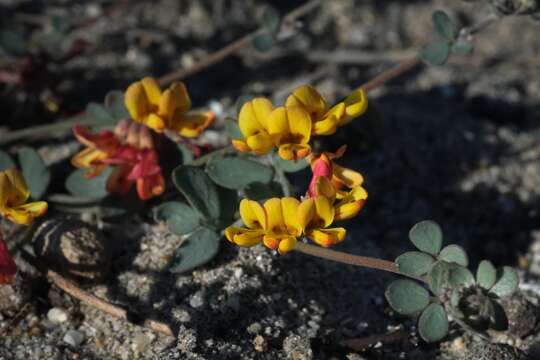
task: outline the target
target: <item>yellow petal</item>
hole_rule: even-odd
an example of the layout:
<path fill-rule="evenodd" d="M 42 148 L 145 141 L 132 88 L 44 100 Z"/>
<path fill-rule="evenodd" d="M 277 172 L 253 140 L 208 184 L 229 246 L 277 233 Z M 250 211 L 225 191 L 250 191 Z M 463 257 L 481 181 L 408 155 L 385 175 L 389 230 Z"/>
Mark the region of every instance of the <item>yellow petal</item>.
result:
<path fill-rule="evenodd" d="M 0 172 L 0 211 L 6 207 L 8 199 L 9 193 L 9 187 L 10 183 L 8 178 L 5 172 Z"/>
<path fill-rule="evenodd" d="M 93 165 L 103 161 L 109 157 L 106 152 L 93 148 L 86 148 L 74 156 L 71 160 L 71 164 L 75 167 L 82 169 L 91 168 Z"/>
<path fill-rule="evenodd" d="M 321 176 L 317 178 L 315 189 L 316 196 L 317 195 L 319 195 L 325 197 L 329 199 L 331 203 L 333 203 L 336 197 L 336 189 L 332 183 L 327 177 Z"/>
<path fill-rule="evenodd" d="M 38 201 L 15 207 L 3 209 L 1 211 L 5 217 L 15 223 L 23 225 L 29 225 L 34 219 L 36 217 L 42 216 L 47 210 L 48 206 L 47 202 L 42 201 Z"/>
<path fill-rule="evenodd" d="M 314 218 L 316 214 L 315 201 L 311 198 L 309 198 L 304 200 L 299 204 L 297 212 L 298 223 L 304 232 L 308 226 Z"/>
<path fill-rule="evenodd" d="M 322 227 L 327 227 L 333 222 L 334 218 L 334 209 L 329 199 L 323 196 L 318 196 L 314 198 L 316 210 L 317 218 L 321 220 L 322 224 Z"/>
<path fill-rule="evenodd" d="M 156 107 L 160 105 L 159 104 L 161 96 L 161 90 L 158 83 L 157 82 L 153 77 L 146 77 L 141 80 L 141 82 L 143 87 L 146 94 L 148 100 L 152 105 Z"/>
<path fill-rule="evenodd" d="M 259 133 L 259 134 L 248 136 L 246 139 L 246 143 L 250 150 L 255 152 L 260 155 L 268 153 L 273 147 L 273 142 L 271 138 L 268 134 L 264 133 Z"/>
<path fill-rule="evenodd" d="M 278 248 L 278 252 L 283 255 L 284 254 L 293 250 L 296 246 L 297 242 L 297 238 L 293 236 L 289 237 L 286 237 L 282 239 L 279 243 Z"/>
<path fill-rule="evenodd" d="M 288 115 L 287 111 L 285 107 L 278 107 L 272 111 L 268 117 L 268 130 L 269 134 L 273 135 L 277 135 L 278 138 L 285 137 L 290 133 L 289 128 Z"/>
<path fill-rule="evenodd" d="M 163 131 L 166 127 L 166 123 L 164 119 L 160 116 L 155 113 L 150 113 L 143 121 L 144 124 L 148 127 L 154 130 L 159 133 L 163 132 Z"/>
<path fill-rule="evenodd" d="M 311 134 L 312 124 L 311 119 L 307 111 L 300 107 L 287 107 L 287 113 L 288 127 L 291 135 L 295 143 L 306 144 L 309 142 Z"/>
<path fill-rule="evenodd" d="M 165 91 L 161 97 L 159 104 L 159 114 L 163 117 L 167 119 L 173 119 L 174 116 L 179 116 L 184 114 L 188 112 L 191 107 L 191 101 L 188 93 L 184 83 L 180 82 L 175 82 Z M 172 123 L 168 125 L 172 127 Z"/>
<path fill-rule="evenodd" d="M 205 112 L 201 113 L 197 113 L 185 115 L 175 115 L 171 123 L 171 129 L 178 131 L 180 135 L 185 137 L 192 138 L 198 137 L 205 129 L 209 127 L 215 118 L 215 114 L 212 112 Z M 174 114 L 179 114 L 178 112 Z"/>
<path fill-rule="evenodd" d="M 267 132 L 268 117 L 272 111 L 273 107 L 271 101 L 263 97 L 259 97 L 245 103 L 242 107 L 239 114 L 239 126 L 242 134 L 246 137 L 257 134 L 261 132 Z"/>
<path fill-rule="evenodd" d="M 333 175 L 335 179 L 350 188 L 353 188 L 361 185 L 364 181 L 363 177 L 360 173 L 348 168 L 342 167 L 334 163 L 333 166 Z"/>
<path fill-rule="evenodd" d="M 368 195 L 366 191 L 363 187 L 359 186 L 352 189 L 335 207 L 335 220 L 343 220 L 351 218 L 357 215 L 364 205 L 367 199 Z"/>
<path fill-rule="evenodd" d="M 28 187 L 20 171 L 14 168 L 5 171 L 8 181 L 8 186 L 7 201 L 6 205 L 10 207 L 17 206 L 23 204 L 29 197 L 29 192 Z"/>
<path fill-rule="evenodd" d="M 254 246 L 262 242 L 263 238 L 264 232 L 260 230 L 254 230 L 232 226 L 225 229 L 225 235 L 228 240 L 238 245 L 243 247 L 247 247 Z"/>
<path fill-rule="evenodd" d="M 258 202 L 251 200 L 247 199 L 243 199 L 240 203 L 240 214 L 242 219 L 244 223 L 248 228 L 255 229 L 261 228 L 266 230 L 267 224 L 267 216 L 264 209 Z"/>
<path fill-rule="evenodd" d="M 263 207 L 267 216 L 267 225 L 266 230 L 276 233 L 281 233 L 284 229 L 285 226 L 283 217 L 283 213 L 281 203 L 281 199 L 277 198 L 272 198 L 265 201 L 265 202 Z"/>
<path fill-rule="evenodd" d="M 304 144 L 293 144 L 285 143 L 287 144 L 280 145 L 278 151 L 279 154 L 282 159 L 291 161 L 295 161 L 299 159 L 303 158 L 309 155 L 311 151 L 311 146 Z"/>
<path fill-rule="evenodd" d="M 312 130 L 312 134 L 315 135 L 325 136 L 334 134 L 336 132 L 338 124 L 338 120 L 335 116 L 331 115 L 313 123 Z"/>
<path fill-rule="evenodd" d="M 128 87 L 126 91 L 124 99 L 126 107 L 131 116 L 134 120 L 138 122 L 142 122 L 147 115 L 150 109 L 150 104 L 148 99 L 144 88 L 141 82 L 135 82 Z"/>
<path fill-rule="evenodd" d="M 327 105 L 326 101 L 323 96 L 319 94 L 317 90 L 311 86 L 307 85 L 301 85 L 294 90 L 291 96 L 290 95 L 286 102 L 286 106 L 290 106 L 299 105 L 305 108 L 305 110 L 313 116 L 311 117 L 317 118 L 321 116 L 325 113 L 327 109 Z"/>
<path fill-rule="evenodd" d="M 283 215 L 284 222 L 286 226 L 288 233 L 294 236 L 298 236 L 302 233 L 302 228 L 298 221 L 297 214 L 300 203 L 298 199 L 291 197 L 285 197 L 281 199 L 281 204 Z"/>
<path fill-rule="evenodd" d="M 367 98 L 363 89 L 358 89 L 353 92 L 344 100 L 345 106 L 345 112 L 344 116 L 340 120 L 339 126 L 342 126 L 349 123 L 355 118 L 361 115 L 366 111 L 368 106 L 368 102 Z"/>
<path fill-rule="evenodd" d="M 306 235 L 312 240 L 319 245 L 323 247 L 328 247 L 336 244 L 344 240 L 347 231 L 343 228 L 331 228 L 329 229 L 316 229 L 311 231 Z"/>

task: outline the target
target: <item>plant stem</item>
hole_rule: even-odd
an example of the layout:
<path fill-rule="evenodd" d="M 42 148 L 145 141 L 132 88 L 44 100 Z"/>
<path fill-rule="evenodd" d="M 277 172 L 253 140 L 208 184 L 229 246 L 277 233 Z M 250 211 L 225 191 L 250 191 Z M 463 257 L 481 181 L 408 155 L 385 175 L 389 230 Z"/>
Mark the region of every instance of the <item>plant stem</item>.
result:
<path fill-rule="evenodd" d="M 174 81 L 178 81 L 200 72 L 205 69 L 222 61 L 232 55 L 249 46 L 254 38 L 261 32 L 261 28 L 250 33 L 211 54 L 210 54 L 193 66 L 186 68 L 176 70 L 164 75 L 158 79 L 158 82 L 162 87 Z M 305 15 L 322 3 L 321 0 L 311 0 L 296 8 L 284 16 L 282 23 L 284 25 L 289 25 L 297 19 Z"/>

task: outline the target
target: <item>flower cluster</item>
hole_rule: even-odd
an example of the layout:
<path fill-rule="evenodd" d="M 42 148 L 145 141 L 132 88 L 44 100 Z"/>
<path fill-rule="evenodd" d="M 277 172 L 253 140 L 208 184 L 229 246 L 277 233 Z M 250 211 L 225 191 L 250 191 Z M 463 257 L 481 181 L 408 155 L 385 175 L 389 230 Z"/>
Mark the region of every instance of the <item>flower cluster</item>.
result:
<path fill-rule="evenodd" d="M 145 125 L 159 133 L 163 132 L 166 129 L 176 132 L 182 136 L 192 138 L 200 135 L 202 131 L 210 125 L 214 119 L 215 115 L 211 112 L 187 113 L 191 108 L 191 101 L 185 85 L 181 82 L 174 83 L 166 90 L 162 92 L 156 80 L 151 77 L 147 77 L 130 85 L 126 91 L 125 96 L 125 104 L 131 116 L 134 121 Z"/>
<path fill-rule="evenodd" d="M 325 152 L 313 155 L 309 142 L 311 135 L 330 135 L 336 132 L 337 128 L 346 124 L 366 111 L 367 101 L 363 90 L 359 89 L 331 108 L 322 96 L 312 87 L 304 85 L 294 90 L 287 100 L 285 106 L 274 108 L 269 100 L 264 98 L 257 98 L 244 104 L 239 115 L 239 127 L 246 140 L 233 140 L 233 144 L 239 151 L 252 151 L 258 154 L 266 154 L 274 147 L 278 148 L 279 155 L 286 160 L 307 159 L 311 165 L 312 177 L 305 196 L 300 200 L 290 197 L 269 199 L 262 205 L 253 200 L 243 199 L 240 204 L 240 215 L 246 227 L 229 226 L 224 232 L 228 240 L 240 246 L 252 246 L 260 243 L 283 254 L 294 249 L 299 237 L 305 236 L 324 248 L 339 243 L 345 238 L 346 230 L 341 227 L 330 227 L 334 221 L 349 219 L 358 214 L 367 199 L 367 191 L 362 187 L 363 178 L 360 173 L 336 164 L 334 160 L 343 156 L 347 147 L 343 146 L 335 153 Z"/>
<path fill-rule="evenodd" d="M 48 206 L 47 202 L 41 201 L 31 202 L 27 202 L 30 195 L 27 185 L 21 173 L 16 169 L 10 169 L 0 172 L 0 215 L 17 224 L 28 225 L 37 217 L 44 215 L 47 210 Z M 7 246 L 0 234 L 0 284 L 12 283 L 18 269 L 9 252 Z"/>
<path fill-rule="evenodd" d="M 239 127 L 245 139 L 233 139 L 233 147 L 242 152 L 253 152 L 260 155 L 268 153 L 272 148 L 277 147 L 279 155 L 286 160 L 295 160 L 306 157 L 312 151 L 309 142 L 312 135 L 330 135 L 335 133 L 338 127 L 345 125 L 366 111 L 368 103 L 363 90 L 359 89 L 353 92 L 342 101 L 331 107 L 317 90 L 307 85 L 302 85 L 295 89 L 286 101 L 285 105 L 274 108 L 270 100 L 260 97 L 247 102 L 242 107 L 239 114 Z"/>
<path fill-rule="evenodd" d="M 146 200 L 154 196 L 160 195 L 164 190 L 164 180 L 158 160 L 151 135 L 147 127 L 125 120 L 121 120 L 113 131 L 104 130 L 94 134 L 90 132 L 88 128 L 78 125 L 74 127 L 75 137 L 87 147 L 72 158 L 72 163 L 75 167 L 87 170 L 86 177 L 90 178 L 100 175 L 109 165 L 115 168 L 107 179 L 107 189 L 110 193 L 125 194 L 131 189 L 132 185 L 136 183 L 137 193 L 142 200 Z"/>

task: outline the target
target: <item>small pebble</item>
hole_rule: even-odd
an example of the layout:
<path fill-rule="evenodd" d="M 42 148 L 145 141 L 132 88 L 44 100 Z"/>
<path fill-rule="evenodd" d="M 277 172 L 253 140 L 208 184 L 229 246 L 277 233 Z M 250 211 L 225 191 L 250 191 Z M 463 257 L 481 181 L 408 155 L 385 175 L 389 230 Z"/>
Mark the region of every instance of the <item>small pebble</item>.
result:
<path fill-rule="evenodd" d="M 196 292 L 191 298 L 189 302 L 190 306 L 194 308 L 198 308 L 204 305 L 204 303 L 203 296 L 201 292 Z"/>
<path fill-rule="evenodd" d="M 138 352 L 141 353 L 145 351 L 151 343 L 151 339 L 143 333 L 138 333 L 134 336 L 133 341 L 133 349 Z"/>
<path fill-rule="evenodd" d="M 75 348 L 77 348 L 84 340 L 84 334 L 78 331 L 74 330 L 70 330 L 63 336 L 63 341 L 68 344 Z"/>
<path fill-rule="evenodd" d="M 47 317 L 51 322 L 56 323 L 62 323 L 66 321 L 67 321 L 68 317 L 67 313 L 62 309 L 60 308 L 56 308 L 56 307 L 50 309 L 47 314 Z"/>

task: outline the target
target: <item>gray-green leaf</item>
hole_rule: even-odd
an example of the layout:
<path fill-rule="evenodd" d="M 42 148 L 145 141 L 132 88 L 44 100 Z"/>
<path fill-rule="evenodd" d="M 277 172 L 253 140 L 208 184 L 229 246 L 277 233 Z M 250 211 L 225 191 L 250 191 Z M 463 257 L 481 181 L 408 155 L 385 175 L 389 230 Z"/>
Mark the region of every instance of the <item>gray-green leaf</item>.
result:
<path fill-rule="evenodd" d="M 440 304 L 432 303 L 423 311 L 419 319 L 418 327 L 420 336 L 427 342 L 435 342 L 441 340 L 448 334 L 449 324 L 445 310 Z"/>
<path fill-rule="evenodd" d="M 186 198 L 193 208 L 200 212 L 200 214 L 209 220 L 215 220 L 219 219 L 221 214 L 219 197 L 216 186 L 207 174 L 199 167 L 188 165 L 180 165 L 173 172 L 173 181 L 175 185 Z"/>
<path fill-rule="evenodd" d="M 246 197 L 252 200 L 257 200 L 255 201 L 267 199 L 274 197 L 283 197 L 283 191 L 280 184 L 274 181 L 267 184 L 255 182 L 249 184 L 243 189 Z"/>
<path fill-rule="evenodd" d="M 479 286 L 487 290 L 488 290 L 495 284 L 496 280 L 496 270 L 492 263 L 488 260 L 484 260 L 479 263 L 476 275 L 476 279 Z"/>
<path fill-rule="evenodd" d="M 40 199 L 45 193 L 50 182 L 51 174 L 49 169 L 47 168 L 39 154 L 33 149 L 29 147 L 24 147 L 19 150 L 18 155 L 19 163 L 20 163 L 23 176 L 29 188 L 31 199 Z"/>
<path fill-rule="evenodd" d="M 5 152 L 0 150 L 0 171 L 4 171 L 8 169 L 15 168 L 16 166 L 14 162 L 9 154 Z"/>
<path fill-rule="evenodd" d="M 291 161 L 282 159 L 277 153 L 274 157 L 274 161 L 277 167 L 279 167 L 282 171 L 290 173 L 295 172 L 297 172 L 304 169 L 309 166 L 309 164 L 306 159 L 299 159 L 296 161 Z"/>
<path fill-rule="evenodd" d="M 429 272 L 427 277 L 429 286 L 433 293 L 439 295 L 444 289 L 448 287 L 449 283 L 449 278 L 450 268 L 449 264 L 443 261 L 439 261 L 433 266 Z"/>
<path fill-rule="evenodd" d="M 433 255 L 437 255 L 441 249 L 442 243 L 442 231 L 438 224 L 431 220 L 428 220 L 417 223 L 409 232 L 409 237 L 411 241 L 418 249 L 422 251 Z"/>
<path fill-rule="evenodd" d="M 473 274 L 466 268 L 460 265 L 451 262 L 449 272 L 448 283 L 453 287 L 461 286 L 468 287 L 472 286 L 475 283 Z"/>
<path fill-rule="evenodd" d="M 452 53 L 454 53 L 462 55 L 467 55 L 471 54 L 474 48 L 474 44 L 472 42 L 464 40 L 458 40 L 452 45 L 451 49 Z"/>
<path fill-rule="evenodd" d="M 70 174 L 66 180 L 65 185 L 66 189 L 73 195 L 77 197 L 95 200 L 101 199 L 107 196 L 108 194 L 106 187 L 107 180 L 112 171 L 112 167 L 108 167 L 98 176 L 89 179 L 85 178 L 86 171 L 83 169 L 76 170 Z"/>
<path fill-rule="evenodd" d="M 447 14 L 443 11 L 438 10 L 433 13 L 432 18 L 435 28 L 438 34 L 445 39 L 449 41 L 453 41 L 457 36 L 457 28 L 454 23 Z"/>
<path fill-rule="evenodd" d="M 463 248 L 457 245 L 448 245 L 442 249 L 439 255 L 440 259 L 451 263 L 455 263 L 467 267 L 468 265 L 468 258 L 466 253 Z"/>
<path fill-rule="evenodd" d="M 170 231 L 176 234 L 181 235 L 187 234 L 197 229 L 200 224 L 201 216 L 198 212 L 188 205 L 182 202 L 176 201 L 170 201 L 162 204 L 153 209 L 154 211 L 154 217 L 159 221 L 165 221 Z"/>
<path fill-rule="evenodd" d="M 206 170 L 211 179 L 218 184 L 226 188 L 233 189 L 241 189 L 253 182 L 264 183 L 269 183 L 273 177 L 273 170 L 270 168 L 260 163 L 255 161 L 237 157 L 213 157 L 207 165 Z"/>
<path fill-rule="evenodd" d="M 239 127 L 238 122 L 231 118 L 227 118 L 224 122 L 224 126 L 226 131 L 228 135 L 231 139 L 243 139 L 244 137 Z"/>
<path fill-rule="evenodd" d="M 440 41 L 429 44 L 422 49 L 420 53 L 421 58 L 425 61 L 433 65 L 442 65 L 446 63 L 450 54 L 450 44 L 445 40 Z"/>
<path fill-rule="evenodd" d="M 206 228 L 200 228 L 189 236 L 175 252 L 173 259 L 170 266 L 169 271 L 173 273 L 182 273 L 193 269 L 206 263 L 215 257 L 218 252 L 220 239 L 219 235 L 215 232 Z"/>
<path fill-rule="evenodd" d="M 252 41 L 252 44 L 255 49 L 260 52 L 266 52 L 270 50 L 271 50 L 274 45 L 275 41 L 273 36 L 272 33 L 265 31 L 255 36 Z"/>
<path fill-rule="evenodd" d="M 395 261 L 401 273 L 411 276 L 420 276 L 426 274 L 435 260 L 431 255 L 422 252 L 412 251 L 411 252 L 407 252 L 399 256 Z"/>
<path fill-rule="evenodd" d="M 490 290 L 491 293 L 495 294 L 500 297 L 504 297 L 510 295 L 517 290 L 519 283 L 519 277 L 517 271 L 511 267 L 506 266 L 498 270 L 498 279 L 494 285 Z"/>
<path fill-rule="evenodd" d="M 119 120 L 130 117 L 129 113 L 125 105 L 124 98 L 124 93 L 119 90 L 113 90 L 108 92 L 105 98 L 105 107 L 110 114 L 111 114 L 114 119 Z"/>
<path fill-rule="evenodd" d="M 269 32 L 273 34 L 277 32 L 279 29 L 281 20 L 279 12 L 273 7 L 271 6 L 267 6 L 263 14 L 262 19 L 262 26 Z"/>
<path fill-rule="evenodd" d="M 396 280 L 389 285 L 385 293 L 386 298 L 392 308 L 401 314 L 408 315 L 416 314 L 422 311 L 429 303 L 429 295 L 428 291 L 414 281 L 408 280 Z"/>

